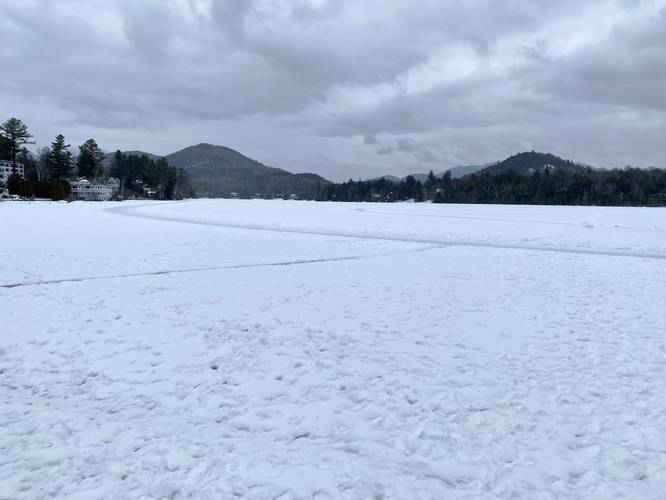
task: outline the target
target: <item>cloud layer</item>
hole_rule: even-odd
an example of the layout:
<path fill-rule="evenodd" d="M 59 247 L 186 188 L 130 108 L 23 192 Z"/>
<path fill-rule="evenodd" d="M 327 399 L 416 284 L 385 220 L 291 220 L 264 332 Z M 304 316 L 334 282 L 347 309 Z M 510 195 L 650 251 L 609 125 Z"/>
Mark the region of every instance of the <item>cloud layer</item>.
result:
<path fill-rule="evenodd" d="M 4 115 L 22 117 L 43 145 L 59 132 L 75 143 L 94 136 L 105 148 L 141 149 L 163 154 L 203 141 L 231 146 L 263 162 L 298 171 L 314 171 L 335 179 L 444 169 L 459 164 L 488 162 L 528 148 L 547 151 L 595 165 L 665 165 L 666 101 L 666 0 L 531 1 L 373 0 L 172 0 L 112 0 L 24 0 L 5 6 L 0 21 L 0 63 L 4 69 L 0 105 Z"/>

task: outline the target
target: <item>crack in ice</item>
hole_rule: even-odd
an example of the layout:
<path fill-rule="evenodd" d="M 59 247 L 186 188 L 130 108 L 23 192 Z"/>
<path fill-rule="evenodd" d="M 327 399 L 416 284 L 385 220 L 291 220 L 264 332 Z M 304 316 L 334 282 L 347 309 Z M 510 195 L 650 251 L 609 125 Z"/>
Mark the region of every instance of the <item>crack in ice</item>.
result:
<path fill-rule="evenodd" d="M 425 251 L 440 248 L 440 245 L 431 245 L 426 247 L 405 251 L 387 252 L 371 254 L 312 259 L 302 259 L 287 261 L 260 263 L 255 263 L 220 266 L 212 266 L 176 269 L 162 270 L 147 272 L 127 273 L 110 275 L 88 276 L 53 279 L 51 280 L 39 280 L 5 284 L 0 284 L 0 288 L 4 289 L 8 289 L 31 286 L 38 286 L 65 283 L 92 281 L 98 280 L 156 276 L 198 272 L 230 270 L 267 267 L 278 267 L 335 262 L 351 261 L 407 254 Z"/>

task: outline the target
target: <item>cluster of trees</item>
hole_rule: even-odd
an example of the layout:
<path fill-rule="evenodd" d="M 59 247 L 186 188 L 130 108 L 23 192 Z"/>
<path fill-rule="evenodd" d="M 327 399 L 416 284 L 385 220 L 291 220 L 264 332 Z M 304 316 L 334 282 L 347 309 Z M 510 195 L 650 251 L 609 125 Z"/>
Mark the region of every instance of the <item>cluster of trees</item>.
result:
<path fill-rule="evenodd" d="M 55 199 L 63 199 L 69 197 L 71 191 L 68 184 L 58 179 L 52 179 L 40 178 L 36 175 L 38 171 L 35 160 L 25 146 L 27 144 L 33 144 L 32 135 L 25 124 L 17 118 L 11 118 L 0 124 L 0 159 L 9 159 L 12 163 L 12 172 L 7 181 L 7 187 L 10 193 L 26 197 L 34 196 Z M 17 163 L 24 164 L 26 174 L 31 174 L 31 178 L 26 175 L 25 179 L 18 175 Z M 49 157 L 49 167 L 51 162 Z"/>
<path fill-rule="evenodd" d="M 36 156 L 26 148 L 26 144 L 33 144 L 32 135 L 25 124 L 17 118 L 11 118 L 0 125 L 0 159 L 10 160 L 13 165 L 13 171 L 7 182 L 7 187 L 10 193 L 25 197 L 42 197 L 56 200 L 69 198 L 71 191 L 69 181 L 75 176 L 95 180 L 111 176 L 121 180 L 121 196 L 130 197 L 140 197 L 149 196 L 159 199 L 170 199 L 194 196 L 188 173 L 184 170 L 169 166 L 164 157 L 156 160 L 144 156 L 127 155 L 119 151 L 115 153 L 109 169 L 106 165 L 106 155 L 93 139 L 88 139 L 78 147 L 78 156 L 74 157 L 63 135 L 57 135 L 49 147 L 40 148 Z M 21 178 L 17 173 L 16 163 L 24 164 L 25 178 Z"/>
<path fill-rule="evenodd" d="M 357 181 L 351 180 L 341 183 L 327 185 L 320 189 L 317 199 L 324 201 L 343 201 L 347 202 L 360 201 L 391 202 L 408 200 L 423 201 L 429 198 L 428 193 L 423 184 L 411 175 L 399 182 L 383 178 L 365 181 Z M 430 185 L 434 188 L 434 184 Z"/>
<path fill-rule="evenodd" d="M 189 173 L 183 168 L 177 168 L 169 165 L 165 158 L 152 158 L 146 155 L 127 154 L 117 150 L 113 156 L 110 165 L 110 175 L 121 180 L 121 188 L 123 193 L 132 192 L 139 195 L 146 192 L 147 187 L 153 197 L 160 199 L 180 199 L 195 196 Z"/>
<path fill-rule="evenodd" d="M 320 199 L 331 201 L 381 201 L 388 202 L 412 199 L 416 201 L 428 200 L 441 203 L 536 204 L 629 206 L 666 206 L 666 170 L 630 168 L 607 170 L 594 170 L 590 168 L 572 169 L 560 167 L 554 167 L 523 173 L 517 173 L 511 169 L 497 173 L 485 171 L 455 179 L 448 174 L 437 178 L 431 171 L 426 182 L 421 182 L 410 176 L 399 182 L 382 179 L 366 181 L 351 181 L 328 186 L 321 192 Z"/>
<path fill-rule="evenodd" d="M 606 170 L 595 170 L 588 168 L 581 171 L 574 171 L 563 168 L 554 169 L 538 170 L 530 174 L 517 174 L 511 170 L 495 175 L 486 172 L 457 179 L 442 179 L 442 190 L 434 194 L 433 201 L 438 202 L 470 203 L 552 204 L 563 205 L 648 206 L 666 206 L 666 170 L 633 168 Z"/>

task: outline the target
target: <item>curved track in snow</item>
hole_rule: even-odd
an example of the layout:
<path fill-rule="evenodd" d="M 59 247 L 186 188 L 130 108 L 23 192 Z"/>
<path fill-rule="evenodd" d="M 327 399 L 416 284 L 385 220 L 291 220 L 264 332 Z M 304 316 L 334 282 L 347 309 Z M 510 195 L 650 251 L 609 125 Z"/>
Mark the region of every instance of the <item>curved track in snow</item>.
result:
<path fill-rule="evenodd" d="M 185 217 L 176 217 L 169 215 L 160 215 L 142 212 L 141 208 L 156 206 L 154 203 L 138 205 L 115 207 L 104 209 L 110 213 L 132 217 L 155 220 L 224 228 L 257 231 L 268 231 L 272 232 L 335 237 L 427 244 L 447 247 L 474 247 L 496 249 L 563 253 L 583 255 L 666 260 L 666 254 L 662 253 L 637 251 L 620 249 L 591 249 L 576 247 L 548 245 L 534 245 L 499 241 L 495 242 L 444 238 L 432 238 L 414 237 L 377 233 L 315 229 L 299 227 L 284 227 L 267 224 L 258 224 L 236 223 L 224 221 L 197 220 Z"/>

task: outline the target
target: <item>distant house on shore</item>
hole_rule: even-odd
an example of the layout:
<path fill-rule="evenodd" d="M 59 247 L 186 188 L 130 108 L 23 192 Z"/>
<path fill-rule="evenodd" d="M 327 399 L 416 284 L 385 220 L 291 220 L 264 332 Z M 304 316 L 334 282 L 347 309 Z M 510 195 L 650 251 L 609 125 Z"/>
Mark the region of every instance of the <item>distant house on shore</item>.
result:
<path fill-rule="evenodd" d="M 118 193 L 120 185 L 120 180 L 113 178 L 102 180 L 95 180 L 91 181 L 85 178 L 81 178 L 70 182 L 72 198 L 76 200 L 91 201 L 109 201 L 114 195 Z"/>
<path fill-rule="evenodd" d="M 0 160 L 0 182 L 6 184 L 8 179 L 12 174 L 13 165 L 12 167 L 12 161 Z M 20 163 L 16 163 L 16 172 L 21 178 L 25 178 L 24 169 L 24 165 Z"/>

